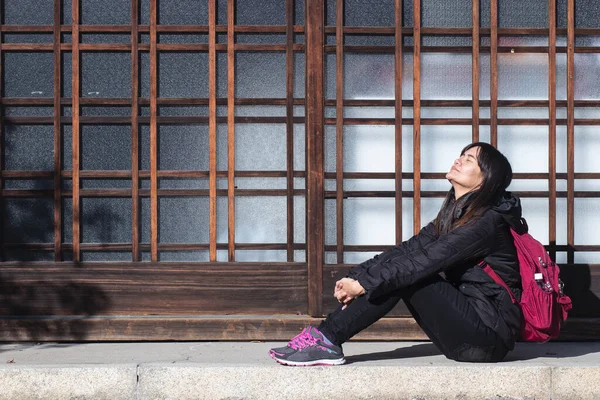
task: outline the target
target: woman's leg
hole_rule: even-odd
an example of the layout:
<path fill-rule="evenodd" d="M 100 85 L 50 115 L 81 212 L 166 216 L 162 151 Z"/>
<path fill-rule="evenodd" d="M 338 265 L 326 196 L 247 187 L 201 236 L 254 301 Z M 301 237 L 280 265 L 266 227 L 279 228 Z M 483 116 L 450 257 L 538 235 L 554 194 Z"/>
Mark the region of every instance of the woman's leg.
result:
<path fill-rule="evenodd" d="M 336 345 L 340 345 L 384 316 L 397 304 L 400 299 L 404 300 L 415 319 L 436 346 L 449 358 L 462 361 L 500 361 L 508 351 L 493 331 L 483 324 L 479 316 L 463 294 L 450 283 L 440 277 L 436 276 L 409 287 L 382 297 L 373 301 L 368 301 L 365 296 L 357 298 L 344 310 L 339 307 L 322 322 L 318 329 Z"/>

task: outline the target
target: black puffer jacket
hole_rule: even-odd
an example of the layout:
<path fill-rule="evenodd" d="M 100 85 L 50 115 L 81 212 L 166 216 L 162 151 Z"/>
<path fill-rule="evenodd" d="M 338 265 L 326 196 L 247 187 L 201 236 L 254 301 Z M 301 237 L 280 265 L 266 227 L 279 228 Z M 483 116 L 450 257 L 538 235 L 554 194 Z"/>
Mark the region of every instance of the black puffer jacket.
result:
<path fill-rule="evenodd" d="M 519 307 L 513 304 L 507 291 L 495 283 L 477 264 L 484 259 L 506 283 L 519 300 L 521 293 L 521 283 L 517 256 L 509 226 L 522 233 L 526 228 L 521 221 L 521 208 L 519 198 L 507 192 L 500 202 L 479 218 L 440 236 L 436 235 L 433 222 L 429 224 L 411 239 L 351 269 L 348 277 L 358 280 L 365 290 L 368 298 L 373 299 L 390 292 L 413 284 L 427 277 L 444 272 L 446 279 L 455 285 L 461 292 L 467 296 L 485 324 L 496 332 L 501 337 L 508 348 L 512 349 L 520 331 L 521 315 Z"/>

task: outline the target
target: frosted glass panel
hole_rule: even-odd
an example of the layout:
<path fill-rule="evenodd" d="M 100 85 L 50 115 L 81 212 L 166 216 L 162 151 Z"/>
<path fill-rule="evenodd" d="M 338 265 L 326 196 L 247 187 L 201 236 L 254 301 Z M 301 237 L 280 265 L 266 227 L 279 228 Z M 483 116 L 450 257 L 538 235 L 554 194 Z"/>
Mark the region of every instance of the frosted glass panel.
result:
<path fill-rule="evenodd" d="M 557 172 L 567 173 L 567 137 L 566 133 L 567 127 L 565 126 L 557 126 L 556 131 L 556 168 Z M 575 138 L 576 143 L 579 141 Z"/>
<path fill-rule="evenodd" d="M 287 252 L 284 250 L 236 250 L 235 255 L 236 262 L 287 262 Z"/>
<path fill-rule="evenodd" d="M 393 126 L 344 126 L 344 172 L 395 172 L 395 135 Z"/>
<path fill-rule="evenodd" d="M 236 74 L 235 92 L 236 97 L 249 98 L 285 98 L 286 94 L 286 54 L 281 52 L 276 53 L 270 52 L 236 52 L 235 62 Z"/>
<path fill-rule="evenodd" d="M 549 222 L 548 218 L 549 212 L 548 199 L 536 198 L 521 198 L 522 212 L 523 217 L 526 219 L 529 227 L 529 233 L 544 245 L 547 245 L 549 240 L 548 232 Z"/>
<path fill-rule="evenodd" d="M 471 27 L 472 20 L 471 17 L 471 10 L 472 5 L 470 0 L 449 1 L 427 0 L 422 0 L 421 8 L 422 20 L 422 25 L 426 27 Z"/>
<path fill-rule="evenodd" d="M 444 198 L 421 198 L 421 222 L 423 226 L 427 225 L 427 224 L 435 219 L 444 201 Z"/>
<path fill-rule="evenodd" d="M 467 145 L 472 142 L 471 126 L 456 126 L 452 125 L 440 126 L 427 125 L 421 127 L 421 170 L 424 172 L 447 172 L 453 163 L 460 155 L 461 150 Z"/>
<path fill-rule="evenodd" d="M 167 198 L 163 197 L 158 199 L 159 216 L 159 243 L 208 243 L 209 239 L 209 201 L 208 197 L 196 198 L 187 198 L 175 197 Z"/>
<path fill-rule="evenodd" d="M 414 236 L 413 225 L 414 221 L 413 214 L 413 208 L 414 202 L 412 198 L 402 198 L 402 240 L 404 241 L 409 239 Z"/>
<path fill-rule="evenodd" d="M 126 198 L 81 198 L 81 228 L 82 242 L 87 243 L 124 243 L 131 242 L 131 200 Z"/>
<path fill-rule="evenodd" d="M 392 179 L 344 179 L 344 190 L 349 191 L 395 191 L 395 181 Z"/>
<path fill-rule="evenodd" d="M 236 24 L 241 25 L 285 25 L 286 9 L 285 2 L 278 0 L 262 0 L 259 2 L 240 1 L 236 3 Z"/>
<path fill-rule="evenodd" d="M 567 100 L 567 55 L 563 53 L 564 54 L 556 53 L 556 96 L 557 100 Z M 577 70 L 577 63 L 576 68 Z"/>
<path fill-rule="evenodd" d="M 345 54 L 344 61 L 344 97 L 348 99 L 394 99 L 394 54 Z"/>
<path fill-rule="evenodd" d="M 344 200 L 344 243 L 351 245 L 393 245 L 395 241 L 395 199 L 391 198 L 352 198 Z"/>
<path fill-rule="evenodd" d="M 228 236 L 228 197 L 217 197 L 217 212 L 216 216 L 217 222 L 217 243 L 229 243 Z"/>
<path fill-rule="evenodd" d="M 548 172 L 548 128 L 543 126 L 498 126 L 498 149 L 507 157 L 511 164 L 513 172 Z M 524 149 L 527 149 L 527 155 L 524 156 Z"/>
<path fill-rule="evenodd" d="M 394 0 L 379 0 L 375 2 L 367 2 L 360 0 L 344 0 L 344 26 L 394 26 Z M 331 24 L 329 20 L 327 24 Z M 336 2 L 330 2 L 334 4 Z"/>
<path fill-rule="evenodd" d="M 437 108 L 425 107 L 421 109 L 421 118 L 430 118 L 434 119 L 439 118 L 472 118 L 472 109 L 464 107 L 457 108 L 451 107 L 443 107 Z"/>
<path fill-rule="evenodd" d="M 336 244 L 337 236 L 336 232 L 337 226 L 336 203 L 336 199 L 325 199 L 324 204 L 325 230 L 325 245 L 331 245 Z"/>
<path fill-rule="evenodd" d="M 545 0 L 530 0 L 526 1 L 518 0 L 503 0 L 498 2 L 498 25 L 502 28 L 515 28 L 528 27 L 541 28 L 548 27 L 548 2 Z"/>
<path fill-rule="evenodd" d="M 305 198 L 300 196 L 294 196 L 294 243 L 306 243 L 306 205 Z M 300 252 L 305 252 L 303 250 L 299 251 Z M 327 220 L 327 215 L 325 217 Z"/>
<path fill-rule="evenodd" d="M 531 119 L 535 118 L 542 119 L 547 119 L 549 115 L 548 108 L 544 107 L 517 108 L 510 107 L 499 107 L 498 110 L 498 118 L 506 118 Z"/>
<path fill-rule="evenodd" d="M 53 198 L 22 199 L 24 198 L 5 198 L 0 209 L 2 212 L 2 228 L 4 241 L 7 243 L 52 243 L 54 234 L 53 223 Z"/>
<path fill-rule="evenodd" d="M 236 213 L 235 230 L 236 242 L 247 243 L 286 243 L 287 239 L 287 199 L 283 197 L 266 197 L 236 197 L 235 201 Z"/>
<path fill-rule="evenodd" d="M 472 60 L 471 55 L 457 54 L 426 53 L 421 55 L 421 99 L 472 99 Z"/>
<path fill-rule="evenodd" d="M 592 126 L 575 126 L 575 172 L 600 172 L 600 159 L 599 155 L 600 145 L 600 141 L 598 135 L 598 127 Z"/>
<path fill-rule="evenodd" d="M 122 125 L 103 125 L 99 126 L 89 125 L 83 125 L 81 128 L 81 169 L 92 170 L 127 170 L 131 169 L 131 130 L 130 126 Z"/>
<path fill-rule="evenodd" d="M 582 245 L 600 245 L 598 235 L 598 226 L 600 226 L 600 214 L 598 211 L 600 208 L 600 199 L 575 198 L 574 208 L 575 216 L 575 244 Z M 598 254 L 599 258 L 600 260 L 600 254 Z"/>
<path fill-rule="evenodd" d="M 435 191 L 446 192 L 451 189 L 451 184 L 445 179 L 421 179 L 421 191 Z M 413 190 L 412 184 L 412 180 L 408 180 L 406 181 L 412 185 L 405 190 Z M 451 166 L 446 166 L 447 170 L 449 170 Z M 445 173 L 448 171 L 438 171 Z"/>
<path fill-rule="evenodd" d="M 343 262 L 347 264 L 359 264 L 372 258 L 381 253 L 381 251 L 374 252 L 345 252 Z"/>
<path fill-rule="evenodd" d="M 575 99 L 587 100 L 594 99 L 592 100 L 600 99 L 600 83 L 598 77 L 600 74 L 600 54 L 575 54 Z"/>
<path fill-rule="evenodd" d="M 131 24 L 131 2 L 128 0 L 111 0 L 109 8 L 104 0 L 81 0 L 81 23 L 83 24 L 110 25 L 108 24 L 126 25 Z"/>
<path fill-rule="evenodd" d="M 158 11 L 159 24 L 166 24 L 181 25 L 185 24 L 206 25 L 208 24 L 208 2 L 202 2 L 183 0 L 173 0 L 165 1 L 163 0 L 158 2 Z"/>
<path fill-rule="evenodd" d="M 395 107 L 344 107 L 344 118 L 395 118 Z"/>
<path fill-rule="evenodd" d="M 517 179 L 513 179 L 508 189 L 508 190 L 513 191 L 548 191 L 549 189 L 548 180 L 543 180 Z"/>
<path fill-rule="evenodd" d="M 498 100 L 513 99 L 525 99 L 532 100 L 543 99 L 547 100 L 548 96 L 548 56 L 545 54 L 533 54 L 518 53 L 513 54 L 498 54 Z"/>
<path fill-rule="evenodd" d="M 52 97 L 53 93 L 53 57 L 52 53 L 33 53 L 7 52 L 2 55 L 3 91 L 4 97 Z"/>
<path fill-rule="evenodd" d="M 326 125 L 324 129 L 325 129 L 324 138 L 324 170 L 327 172 L 336 172 L 336 127 L 331 125 Z M 347 130 L 348 126 L 345 127 Z"/>
<path fill-rule="evenodd" d="M 556 244 L 567 244 L 567 198 L 558 198 L 556 202 Z M 577 225 L 577 218 L 576 223 Z"/>
<path fill-rule="evenodd" d="M 159 125 L 158 130 L 158 150 L 160 155 L 158 163 L 158 168 L 162 170 L 194 170 L 207 171 L 209 166 L 208 126 L 204 125 Z M 150 144 L 149 127 L 143 127 L 141 138 L 141 149 L 142 169 L 150 170 Z"/>
<path fill-rule="evenodd" d="M 3 135 L 4 143 L 4 169 L 9 170 L 44 170 L 49 171 L 54 169 L 54 135 L 52 126 L 32 125 L 17 125 L 5 124 Z"/>
<path fill-rule="evenodd" d="M 264 124 L 257 125 L 251 124 L 236 124 L 235 155 L 236 170 L 286 170 L 286 125 Z"/>
<path fill-rule="evenodd" d="M 53 1 L 49 0 L 25 0 L 13 1 L 2 0 L 3 12 L 3 24 L 26 25 L 52 25 L 53 21 Z"/>
<path fill-rule="evenodd" d="M 159 93 L 159 97 L 192 98 L 195 97 L 208 98 L 208 53 L 185 53 L 163 52 L 158 54 L 158 61 L 160 72 L 158 85 Z M 131 56 L 124 54 L 125 58 Z M 129 65 L 125 63 L 129 71 Z M 128 93 L 127 98 L 132 94 Z"/>
<path fill-rule="evenodd" d="M 161 251 L 159 255 L 160 261 L 175 262 L 182 262 L 186 261 L 199 262 L 209 262 L 209 251 Z"/>

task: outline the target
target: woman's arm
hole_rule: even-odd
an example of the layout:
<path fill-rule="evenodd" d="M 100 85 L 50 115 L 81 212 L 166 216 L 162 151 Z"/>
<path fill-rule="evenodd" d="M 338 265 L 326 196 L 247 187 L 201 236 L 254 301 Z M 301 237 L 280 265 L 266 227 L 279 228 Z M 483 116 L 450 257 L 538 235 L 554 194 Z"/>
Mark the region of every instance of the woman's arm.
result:
<path fill-rule="evenodd" d="M 429 224 L 422 228 L 418 234 L 396 246 L 350 269 L 347 277 L 354 279 L 372 266 L 386 261 L 392 258 L 398 257 L 416 250 L 438 239 L 436 238 L 434 222 L 430 222 Z"/>
<path fill-rule="evenodd" d="M 361 268 L 352 278 L 357 280 L 365 290 L 368 297 L 373 298 L 397 289 L 411 285 L 429 276 L 436 274 L 461 261 L 481 258 L 487 255 L 493 249 L 496 227 L 498 223 L 495 219 L 495 213 L 487 212 L 484 216 L 473 222 L 455 229 L 449 233 L 441 236 L 423 246 L 416 246 L 409 252 L 396 254 L 380 262 L 370 264 L 368 268 Z"/>

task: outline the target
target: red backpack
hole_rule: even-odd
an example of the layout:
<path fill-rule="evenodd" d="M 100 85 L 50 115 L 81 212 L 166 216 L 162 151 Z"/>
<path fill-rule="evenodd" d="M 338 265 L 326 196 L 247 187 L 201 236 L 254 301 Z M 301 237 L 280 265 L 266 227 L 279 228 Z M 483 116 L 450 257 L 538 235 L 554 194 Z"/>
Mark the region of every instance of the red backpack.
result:
<path fill-rule="evenodd" d="M 522 310 L 523 320 L 520 337 L 521 341 L 542 342 L 558 337 L 562 324 L 567 318 L 568 311 L 572 308 L 571 299 L 563 293 L 563 283 L 559 278 L 560 267 L 552 261 L 543 245 L 528 233 L 526 221 L 522 219 L 526 233 L 520 234 L 510 228 L 518 256 L 523 289 L 520 302 L 518 302 L 506 284 L 486 262 L 480 264 L 486 273 L 498 284 L 507 289 L 513 302 L 519 304 Z"/>

